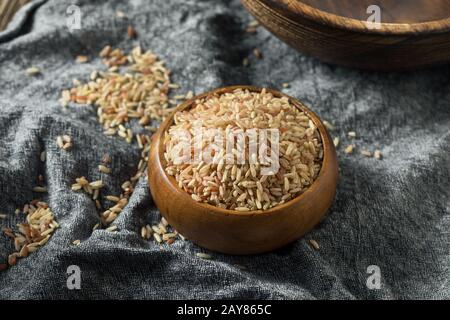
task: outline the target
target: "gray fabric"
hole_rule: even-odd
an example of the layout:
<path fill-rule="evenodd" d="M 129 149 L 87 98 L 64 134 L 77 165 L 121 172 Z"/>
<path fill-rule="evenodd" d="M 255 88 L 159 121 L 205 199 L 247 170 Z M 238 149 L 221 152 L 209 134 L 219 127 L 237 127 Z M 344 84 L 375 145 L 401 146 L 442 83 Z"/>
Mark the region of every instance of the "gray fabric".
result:
<path fill-rule="evenodd" d="M 13 211 L 39 195 L 31 192 L 39 173 L 45 174 L 49 192 L 43 199 L 49 203 L 61 226 L 46 246 L 6 271 L 0 273 L 0 298 L 62 298 L 66 299 L 83 298 L 262 298 L 286 299 L 343 298 L 450 298 L 450 146 L 450 68 L 443 67 L 402 74 L 382 74 L 361 72 L 327 65 L 293 50 L 263 29 L 253 36 L 243 31 L 250 18 L 238 1 L 143 1 L 93 1 L 53 0 L 42 4 L 28 19 L 26 24 L 17 24 L 13 39 L 0 38 L 0 211 L 9 217 L 0 221 L 1 226 L 13 226 L 21 220 Z M 98 177 L 96 166 L 105 152 L 112 154 L 114 176 L 107 181 L 107 190 L 114 194 L 120 190 L 120 182 L 130 177 L 135 171 L 139 155 L 137 146 L 127 144 L 124 140 L 103 135 L 93 107 L 73 104 L 64 109 L 58 104 L 61 89 L 70 87 L 73 78 L 86 79 L 93 69 L 103 68 L 97 54 L 106 43 L 128 50 L 138 43 L 156 52 L 173 72 L 172 80 L 181 84 L 183 93 L 191 90 L 200 93 L 217 87 L 234 84 L 250 84 L 281 89 L 282 82 L 289 82 L 291 87 L 282 91 L 298 98 L 338 128 L 332 135 L 341 137 L 342 144 L 339 148 L 340 180 L 335 202 L 327 218 L 303 239 L 275 252 L 254 256 L 232 256 L 213 253 L 214 261 L 201 260 L 194 255 L 203 250 L 189 242 L 177 241 L 171 246 L 160 246 L 140 239 L 139 230 L 144 222 L 158 221 L 160 215 L 153 205 L 145 179 L 141 179 L 126 209 L 117 219 L 120 232 L 90 231 L 97 221 L 97 213 L 91 200 L 84 194 L 70 191 L 70 186 L 77 176 Z M 66 9 L 73 2 L 82 8 L 82 29 L 70 33 L 66 26 Z M 66 286 L 66 270 L 69 265 L 78 265 L 82 272 L 81 290 L 68 290 Z M 377 265 L 381 268 L 382 282 L 380 290 L 369 290 L 366 285 L 368 265 Z M 56 136 L 69 132 L 74 138 L 74 148 L 69 152 L 60 152 L 55 143 Z M 138 40 L 132 41 L 126 37 L 127 20 L 116 18 L 115 10 L 123 10 L 133 22 L 139 35 Z M 345 134 L 352 130 L 357 132 L 355 155 L 345 155 L 342 148 L 351 142 Z M 383 150 L 384 160 L 367 159 L 358 154 L 363 148 Z M 250 67 L 243 68 L 240 61 L 256 47 L 260 48 L 264 56 L 261 61 L 250 57 Z M 0 239 L 0 264 L 13 249 L 11 241 L 2 235 Z M 42 68 L 43 74 L 35 78 L 26 77 L 24 70 L 32 65 Z M 86 64 L 77 65 L 73 58 L 79 54 L 87 54 L 95 59 Z M 321 246 L 319 251 L 313 250 L 305 240 L 314 238 Z M 48 159 L 44 166 L 37 158 L 41 150 L 47 150 Z M 70 243 L 76 238 L 83 242 L 78 248 Z M 239 269 L 235 264 L 244 265 L 246 270 Z"/>

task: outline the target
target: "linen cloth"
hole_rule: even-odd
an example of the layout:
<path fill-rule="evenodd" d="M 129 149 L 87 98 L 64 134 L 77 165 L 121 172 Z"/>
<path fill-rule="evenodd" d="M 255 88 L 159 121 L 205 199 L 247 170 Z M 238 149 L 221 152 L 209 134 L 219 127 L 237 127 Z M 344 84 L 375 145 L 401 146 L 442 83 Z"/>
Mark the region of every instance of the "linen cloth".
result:
<path fill-rule="evenodd" d="M 230 298 L 269 299 L 383 299 L 450 298 L 450 68 L 446 66 L 406 73 L 371 73 L 331 66 L 295 51 L 262 28 L 255 34 L 247 34 L 244 29 L 251 18 L 238 1 L 175 0 L 157 1 L 132 0 L 126 1 L 49 0 L 35 1 L 20 11 L 8 29 L 0 34 L 0 210 L 8 217 L 0 222 L 1 227 L 13 226 L 24 219 L 23 214 L 16 216 L 13 211 L 40 195 L 32 192 L 39 174 L 44 174 L 49 191 L 43 198 L 50 206 L 61 226 L 44 247 L 0 274 L 0 299 L 207 299 Z M 338 149 L 340 178 L 335 201 L 327 217 L 311 232 L 302 239 L 275 252 L 251 256 L 236 256 L 213 253 L 181 239 L 170 246 L 143 240 L 139 235 L 142 224 L 160 221 L 159 214 L 152 201 L 146 180 L 141 178 L 128 204 L 116 221 L 120 231 L 113 233 L 91 229 L 98 222 L 98 214 L 92 200 L 83 193 L 70 191 L 76 177 L 85 176 L 92 180 L 99 175 L 97 167 L 104 153 L 111 154 L 113 174 L 106 181 L 106 191 L 112 194 L 120 193 L 120 184 L 134 174 L 139 158 L 139 150 L 136 144 L 129 145 L 122 138 L 105 136 L 97 120 L 95 107 L 71 104 L 63 109 L 58 101 L 62 89 L 71 88 L 74 77 L 85 82 L 93 70 L 104 68 L 97 53 L 107 44 L 128 51 L 138 44 L 155 52 L 172 71 L 172 81 L 181 85 L 178 94 L 192 90 L 198 94 L 217 87 L 236 84 L 249 84 L 279 89 L 299 99 L 337 127 L 331 134 L 340 138 L 341 144 Z M 81 271 L 81 290 L 69 290 L 66 285 L 67 267 L 77 264 Z M 79 6 L 81 13 L 81 29 L 69 31 L 67 8 L 73 4 Z M 379 266 L 381 275 L 380 290 L 367 288 L 367 268 L 372 265 Z M 60 134 L 71 134 L 75 145 L 70 152 L 61 151 L 54 142 Z M 4 263 L 13 249 L 12 240 L 0 235 L 0 263 Z M 363 150 L 382 150 L 383 160 L 367 159 L 359 153 Z M 32 66 L 40 67 L 42 74 L 35 77 L 26 76 L 25 69 Z M 128 39 L 126 30 L 131 23 L 139 34 L 136 40 Z M 87 54 L 92 59 L 86 64 L 75 64 L 75 56 Z M 342 150 L 352 142 L 356 147 L 354 155 L 346 155 Z M 196 252 L 209 252 L 214 259 L 204 260 L 195 256 Z M 252 48 L 259 48 L 264 56 L 261 60 L 252 56 Z M 307 242 L 314 238 L 321 246 L 315 251 Z M 39 155 L 45 149 L 48 161 L 40 162 Z M 349 130 L 357 133 L 356 140 L 346 137 Z M 126 19 L 115 16 L 118 9 L 126 14 Z M 249 56 L 250 65 L 244 68 L 242 60 Z M 81 246 L 71 245 L 75 239 L 81 239 Z M 282 83 L 290 83 L 290 88 L 282 88 Z"/>

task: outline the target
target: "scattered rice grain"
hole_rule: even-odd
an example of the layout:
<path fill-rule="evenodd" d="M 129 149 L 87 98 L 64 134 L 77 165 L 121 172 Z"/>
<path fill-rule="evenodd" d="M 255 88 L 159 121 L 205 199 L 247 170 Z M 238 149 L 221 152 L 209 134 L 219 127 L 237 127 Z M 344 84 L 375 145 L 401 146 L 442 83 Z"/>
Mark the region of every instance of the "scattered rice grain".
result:
<path fill-rule="evenodd" d="M 98 168 L 100 172 L 107 174 L 111 173 L 111 169 L 107 167 L 104 165 L 99 165 Z"/>
<path fill-rule="evenodd" d="M 377 160 L 381 160 L 383 156 L 380 150 L 375 150 L 374 155 L 374 156 Z"/>
<path fill-rule="evenodd" d="M 40 74 L 41 72 L 39 68 L 35 67 L 31 67 L 26 69 L 26 74 L 30 76 L 34 76 Z"/>
<path fill-rule="evenodd" d="M 17 224 L 18 232 L 14 233 L 12 229 L 8 228 L 3 228 L 3 233 L 12 239 L 14 243 L 15 252 L 9 255 L 8 260 L 9 265 L 15 265 L 18 258 L 25 258 L 31 253 L 37 250 L 41 246 L 45 245 L 49 240 L 54 231 L 59 227 L 52 212 L 46 203 L 38 200 L 33 200 L 31 203 L 24 206 L 24 212 L 27 214 L 25 222 Z"/>
<path fill-rule="evenodd" d="M 200 252 L 199 252 L 195 254 L 197 255 L 196 256 L 200 258 L 208 260 L 212 259 L 212 256 L 208 254 Z"/>
<path fill-rule="evenodd" d="M 262 55 L 261 51 L 257 48 L 253 49 L 253 55 L 258 59 L 262 59 Z"/>
<path fill-rule="evenodd" d="M 252 21 L 248 23 L 245 30 L 247 31 L 245 32 L 252 34 L 257 32 L 257 29 L 260 25 L 258 21 L 254 20 L 252 20 Z"/>
<path fill-rule="evenodd" d="M 59 148 L 62 149 L 67 150 L 71 148 L 72 146 L 72 138 L 68 135 L 61 135 L 63 136 L 58 136 L 56 142 Z"/>
<path fill-rule="evenodd" d="M 354 145 L 348 145 L 344 150 L 345 153 L 348 154 L 352 154 L 354 150 Z"/>
<path fill-rule="evenodd" d="M 317 241 L 313 239 L 311 239 L 310 238 L 309 243 L 315 250 L 319 250 L 320 248 L 320 247 Z"/>
<path fill-rule="evenodd" d="M 157 232 L 153 233 L 153 236 L 155 240 L 159 243 L 163 243 L 162 242 L 161 236 L 157 233 L 155 233 Z"/>
<path fill-rule="evenodd" d="M 119 228 L 115 225 L 113 225 L 109 227 L 105 229 L 105 230 L 109 232 L 113 232 L 117 230 Z"/>
<path fill-rule="evenodd" d="M 106 165 L 107 164 L 111 163 L 111 158 L 109 154 L 104 154 L 102 158 L 102 163 Z"/>
<path fill-rule="evenodd" d="M 95 190 L 95 189 L 99 189 L 103 187 L 104 185 L 102 180 L 96 180 L 98 181 L 94 181 L 90 183 L 89 184 L 90 187 Z"/>
<path fill-rule="evenodd" d="M 137 34 L 133 26 L 132 25 L 128 25 L 127 32 L 128 38 L 132 39 L 136 38 Z"/>
<path fill-rule="evenodd" d="M 107 195 L 109 196 L 106 196 L 106 199 L 110 201 L 117 202 L 121 201 L 120 200 L 120 198 L 116 196 L 111 195 Z"/>
<path fill-rule="evenodd" d="M 33 190 L 34 192 L 45 193 L 47 192 L 47 188 L 42 186 L 37 186 L 33 188 Z"/>
<path fill-rule="evenodd" d="M 147 229 L 144 225 L 141 229 L 141 236 L 143 239 L 147 239 Z"/>
<path fill-rule="evenodd" d="M 339 137 L 335 137 L 333 140 L 333 143 L 335 147 L 338 147 L 340 142 L 340 141 Z"/>
<path fill-rule="evenodd" d="M 372 153 L 370 151 L 366 150 L 362 150 L 361 153 L 362 155 L 369 158 L 372 157 Z"/>
<path fill-rule="evenodd" d="M 88 62 L 89 60 L 88 56 L 84 55 L 78 55 L 75 60 L 77 61 L 75 62 L 80 64 Z"/>
<path fill-rule="evenodd" d="M 329 122 L 325 120 L 326 121 L 323 121 L 324 126 L 330 131 L 334 131 L 336 129 L 334 125 L 333 125 Z"/>

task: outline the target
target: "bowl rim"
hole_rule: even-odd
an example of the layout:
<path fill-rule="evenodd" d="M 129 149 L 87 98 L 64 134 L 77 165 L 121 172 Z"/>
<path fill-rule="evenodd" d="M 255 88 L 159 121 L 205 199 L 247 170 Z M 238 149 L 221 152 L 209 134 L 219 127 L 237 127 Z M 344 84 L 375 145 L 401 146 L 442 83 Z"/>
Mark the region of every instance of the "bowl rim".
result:
<path fill-rule="evenodd" d="M 266 216 L 275 214 L 303 200 L 315 191 L 324 179 L 325 172 L 323 169 L 326 163 L 331 162 L 332 156 L 324 150 L 334 148 L 328 133 L 320 118 L 311 110 L 298 100 L 282 92 L 273 89 L 246 85 L 234 85 L 219 88 L 197 95 L 177 106 L 160 127 L 157 133 L 159 139 L 159 143 L 157 153 L 158 170 L 162 170 L 164 179 L 170 186 L 173 189 L 187 199 L 192 202 L 193 206 L 203 210 L 207 210 L 211 213 L 217 213 L 229 216 Z M 302 193 L 289 201 L 266 210 L 261 210 L 239 211 L 221 208 L 207 203 L 194 201 L 189 194 L 180 188 L 174 177 L 168 175 L 165 170 L 164 147 L 163 138 L 164 140 L 164 134 L 173 122 L 174 114 L 188 108 L 197 100 L 216 94 L 222 94 L 238 89 L 248 90 L 252 92 L 260 92 L 264 89 L 278 97 L 287 97 L 289 101 L 308 115 L 317 127 L 322 141 L 324 151 L 321 168 L 317 177 L 311 185 Z"/>
<path fill-rule="evenodd" d="M 345 30 L 354 31 L 370 34 L 391 35 L 408 35 L 434 33 L 442 33 L 450 31 L 450 18 L 414 23 L 381 23 L 381 29 L 368 29 L 366 25 L 365 21 L 338 15 L 316 8 L 302 2 L 302 0 L 296 0 L 294 1 L 289 1 L 289 4 L 276 4 L 277 6 L 284 7 L 287 5 L 293 15 L 300 16 L 318 23 L 328 25 Z M 270 1 L 273 5 L 273 0 L 256 0 L 267 6 Z M 242 0 L 246 2 L 250 0 Z"/>

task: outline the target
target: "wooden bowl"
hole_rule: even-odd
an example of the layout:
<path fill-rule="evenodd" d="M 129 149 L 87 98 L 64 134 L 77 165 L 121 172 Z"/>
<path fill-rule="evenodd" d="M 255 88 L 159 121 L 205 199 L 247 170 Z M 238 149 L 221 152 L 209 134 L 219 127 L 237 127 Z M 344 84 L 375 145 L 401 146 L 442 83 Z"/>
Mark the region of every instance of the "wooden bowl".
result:
<path fill-rule="evenodd" d="M 278 37 L 298 50 L 312 55 L 326 62 L 357 68 L 386 71 L 393 70 L 404 70 L 448 62 L 450 58 L 450 0 L 338 0 L 242 0 L 243 4 L 258 21 Z M 381 8 L 381 29 L 368 29 L 367 24 L 368 15 L 367 8 L 374 4 Z"/>
<path fill-rule="evenodd" d="M 187 238 L 200 246 L 219 252 L 233 254 L 252 254 L 270 251 L 285 245 L 299 238 L 317 224 L 325 214 L 331 205 L 334 198 L 338 176 L 338 167 L 335 147 L 330 137 L 318 116 L 294 98 L 287 96 L 292 104 L 306 113 L 312 120 L 318 128 L 323 144 L 324 154 L 322 167 L 317 178 L 309 188 L 302 194 L 286 203 L 265 211 L 255 211 L 241 212 L 219 208 L 215 206 L 194 201 L 191 196 L 179 187 L 173 177 L 167 175 L 164 169 L 166 164 L 163 154 L 165 149 L 163 142 L 164 135 L 173 122 L 173 114 L 191 107 L 196 100 L 215 94 L 230 92 L 238 88 L 246 89 L 256 92 L 260 92 L 261 88 L 246 86 L 233 86 L 219 89 L 197 96 L 185 102 L 175 109 L 174 113 L 161 125 L 158 131 L 154 134 L 149 157 L 148 178 L 151 193 L 155 202 L 161 213 L 174 228 Z M 286 95 L 274 90 L 266 90 L 279 98 Z"/>

